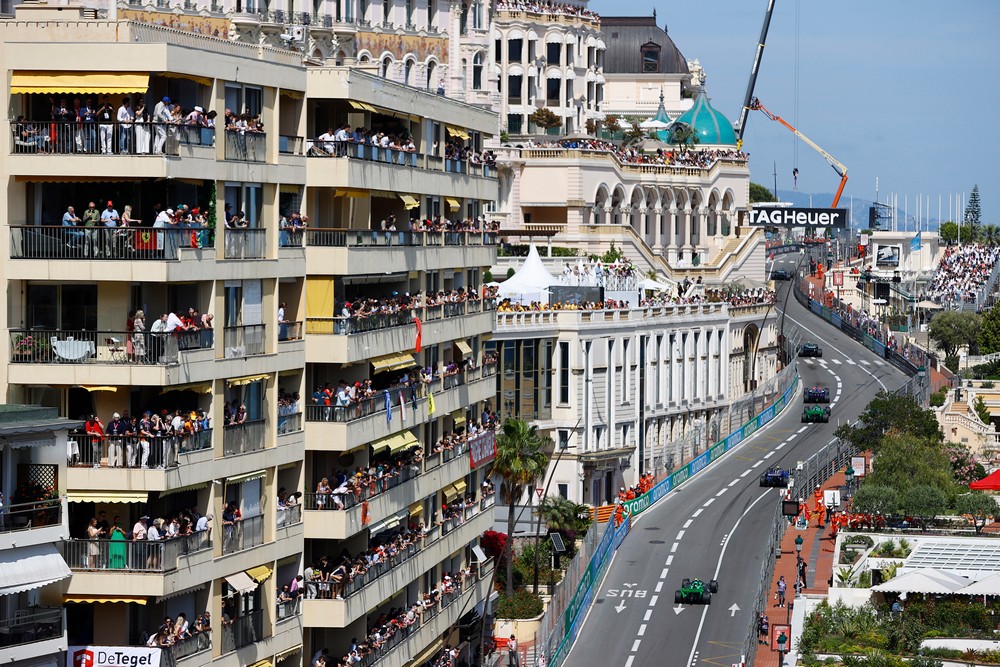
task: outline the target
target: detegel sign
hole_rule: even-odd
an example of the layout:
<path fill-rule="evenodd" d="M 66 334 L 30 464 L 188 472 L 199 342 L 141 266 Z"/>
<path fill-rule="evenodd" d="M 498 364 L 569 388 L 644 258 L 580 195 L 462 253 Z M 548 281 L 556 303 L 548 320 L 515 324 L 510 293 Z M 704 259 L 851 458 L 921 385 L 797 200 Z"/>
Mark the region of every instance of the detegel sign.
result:
<path fill-rule="evenodd" d="M 160 661 L 162 649 L 136 646 L 69 646 L 67 652 L 67 667 L 160 667 Z"/>
<path fill-rule="evenodd" d="M 799 227 L 825 228 L 830 227 L 843 228 L 847 227 L 847 209 L 809 208 L 754 208 L 750 213 L 750 225 L 755 226 Z"/>

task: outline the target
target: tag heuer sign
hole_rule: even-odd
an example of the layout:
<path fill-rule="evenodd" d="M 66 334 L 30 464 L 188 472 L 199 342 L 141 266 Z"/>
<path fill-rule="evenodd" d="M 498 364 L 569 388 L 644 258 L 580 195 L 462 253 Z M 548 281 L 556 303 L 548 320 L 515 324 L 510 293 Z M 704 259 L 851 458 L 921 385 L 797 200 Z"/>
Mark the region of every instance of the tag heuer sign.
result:
<path fill-rule="evenodd" d="M 754 208 L 750 215 L 750 225 L 755 226 L 802 227 L 823 228 L 832 227 L 843 228 L 847 226 L 847 209 L 806 208 Z"/>

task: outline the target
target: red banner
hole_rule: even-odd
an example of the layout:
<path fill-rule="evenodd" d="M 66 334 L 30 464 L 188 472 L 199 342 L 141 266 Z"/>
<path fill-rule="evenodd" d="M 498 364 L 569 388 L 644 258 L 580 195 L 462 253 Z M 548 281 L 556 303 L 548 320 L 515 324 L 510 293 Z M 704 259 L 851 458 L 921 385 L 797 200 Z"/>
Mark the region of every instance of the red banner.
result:
<path fill-rule="evenodd" d="M 420 354 L 422 347 L 422 324 L 420 318 L 414 318 L 414 322 L 416 330 L 415 339 L 415 352 Z"/>
<path fill-rule="evenodd" d="M 472 468 L 475 469 L 495 459 L 496 453 L 496 449 L 495 432 L 491 429 L 487 430 L 474 436 L 469 440 L 470 462 Z"/>
<path fill-rule="evenodd" d="M 151 229 L 141 229 L 133 232 L 133 243 L 135 250 L 157 250 L 157 232 Z"/>

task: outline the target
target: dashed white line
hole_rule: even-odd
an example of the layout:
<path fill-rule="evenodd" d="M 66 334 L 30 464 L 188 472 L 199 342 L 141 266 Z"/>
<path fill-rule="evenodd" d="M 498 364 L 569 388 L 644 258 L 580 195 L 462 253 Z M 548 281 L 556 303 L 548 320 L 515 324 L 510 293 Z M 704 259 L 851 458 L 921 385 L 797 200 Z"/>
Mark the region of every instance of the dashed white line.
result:
<path fill-rule="evenodd" d="M 669 555 L 666 560 L 665 564 L 669 567 L 671 564 L 673 559 L 673 555 Z"/>
<path fill-rule="evenodd" d="M 644 636 L 647 627 L 648 626 L 644 623 L 639 626 L 639 628 L 637 634 L 637 636 L 641 637 Z"/>
<path fill-rule="evenodd" d="M 837 401 L 834 401 L 830 403 L 830 407 L 832 408 L 836 405 Z"/>
<path fill-rule="evenodd" d="M 716 497 L 719 497 L 723 495 L 728 489 L 724 488 L 722 489 L 716 493 Z"/>
<path fill-rule="evenodd" d="M 629 655 L 625 663 L 625 667 L 632 667 L 633 662 L 635 657 L 634 655 Z"/>
<path fill-rule="evenodd" d="M 837 385 L 838 390 L 843 388 L 843 384 L 838 378 Z"/>
<path fill-rule="evenodd" d="M 794 439 L 798 437 L 798 433 L 792 433 L 787 439 L 786 437 L 786 442 L 789 442 Z"/>
<path fill-rule="evenodd" d="M 787 443 L 782 443 L 778 445 L 777 445 L 775 449 L 778 450 L 782 449 L 786 444 L 790 444 L 786 442 Z"/>
<path fill-rule="evenodd" d="M 663 583 L 665 582 L 661 581 L 658 581 L 655 588 L 655 592 L 659 593 L 662 589 Z"/>
<path fill-rule="evenodd" d="M 832 360 L 834 364 L 840 365 L 844 362 L 838 359 L 834 359 Z"/>
<path fill-rule="evenodd" d="M 797 433 L 800 434 L 807 430 L 807 428 L 806 426 L 802 426 L 801 428 L 797 430 Z"/>
<path fill-rule="evenodd" d="M 726 486 L 731 487 L 732 487 L 739 483 L 739 480 L 737 479 L 735 480 L 733 480 Z"/>
<path fill-rule="evenodd" d="M 661 571 L 660 578 L 662 579 L 666 578 L 668 573 L 668 570 L 669 569 L 665 568 Z"/>
<path fill-rule="evenodd" d="M 850 365 L 856 365 L 856 362 L 852 359 L 847 359 L 846 362 Z"/>
<path fill-rule="evenodd" d="M 750 474 L 751 470 L 747 469 L 749 470 L 744 471 L 740 476 L 740 478 L 742 478 Z"/>
<path fill-rule="evenodd" d="M 756 468 L 763 464 L 763 460 L 760 460 L 758 461 L 752 465 L 752 468 Z"/>
<path fill-rule="evenodd" d="M 768 451 L 763 457 L 763 459 L 766 459 L 770 457 L 774 454 L 774 451 Z"/>
<path fill-rule="evenodd" d="M 678 542 L 682 540 L 684 535 L 686 531 L 684 530 L 680 530 L 675 538 Z"/>
<path fill-rule="evenodd" d="M 883 362 L 879 360 L 875 360 L 874 363 L 878 366 L 883 366 L 885 365 L 884 362 Z"/>
<path fill-rule="evenodd" d="M 692 513 L 692 517 L 698 517 L 704 511 L 702 510 L 704 509 L 700 508 L 698 509 Z"/>
<path fill-rule="evenodd" d="M 861 362 L 860 363 L 867 366 L 871 365 L 869 361 L 867 360 L 863 359 L 859 361 Z"/>
<path fill-rule="evenodd" d="M 670 552 L 674 554 L 677 550 L 679 546 L 680 545 L 676 542 L 672 544 Z"/>
<path fill-rule="evenodd" d="M 651 597 L 650 602 L 650 606 L 652 607 L 656 605 L 658 600 L 658 595 L 654 595 Z"/>
<path fill-rule="evenodd" d="M 703 505 L 703 507 L 707 507 L 713 503 L 715 499 L 716 498 L 709 498 Z"/>
<path fill-rule="evenodd" d="M 652 613 L 652 609 L 647 609 L 644 615 L 644 621 L 649 621 L 651 617 Z"/>
<path fill-rule="evenodd" d="M 693 523 L 693 519 L 689 519 L 684 523 L 682 527 L 685 529 L 686 529 Z"/>
<path fill-rule="evenodd" d="M 633 644 L 631 651 L 633 652 L 637 652 L 641 641 L 640 639 L 636 639 Z"/>

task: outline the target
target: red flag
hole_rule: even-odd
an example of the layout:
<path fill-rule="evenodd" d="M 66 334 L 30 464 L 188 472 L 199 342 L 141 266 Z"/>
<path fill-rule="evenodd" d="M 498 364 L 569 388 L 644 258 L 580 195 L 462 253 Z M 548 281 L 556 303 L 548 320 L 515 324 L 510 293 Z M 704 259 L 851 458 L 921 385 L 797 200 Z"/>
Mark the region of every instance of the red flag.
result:
<path fill-rule="evenodd" d="M 415 325 L 416 330 L 415 341 L 415 352 L 420 354 L 422 347 L 422 324 L 420 319 L 415 317 L 413 321 Z"/>

